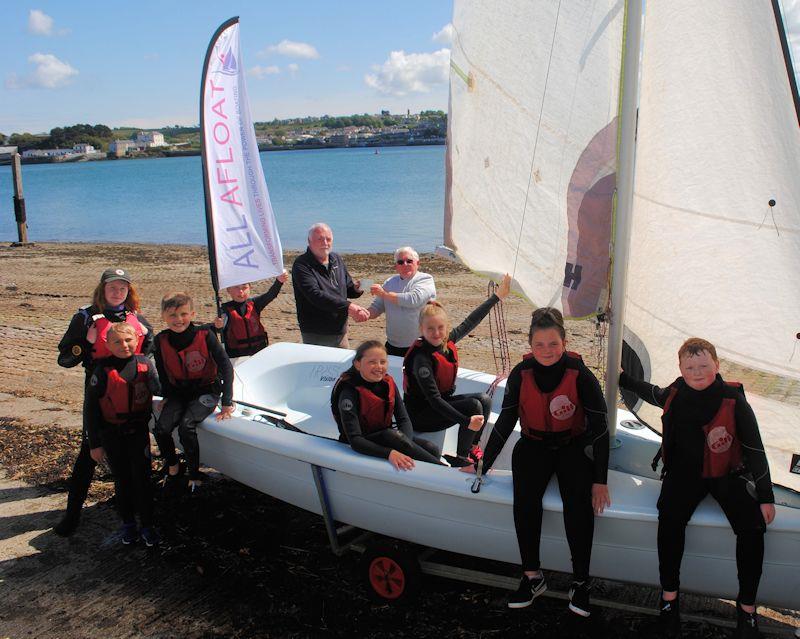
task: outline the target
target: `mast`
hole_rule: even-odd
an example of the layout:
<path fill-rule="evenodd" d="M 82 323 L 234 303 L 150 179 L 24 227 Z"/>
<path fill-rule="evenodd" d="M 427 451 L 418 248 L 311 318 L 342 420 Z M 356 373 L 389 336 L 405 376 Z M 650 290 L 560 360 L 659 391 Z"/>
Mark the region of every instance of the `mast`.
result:
<path fill-rule="evenodd" d="M 772 6 L 785 63 L 789 82 L 794 102 L 795 110 L 798 120 L 798 124 L 800 124 L 800 96 L 792 62 L 790 48 L 783 19 L 779 0 L 772 0 Z"/>
<path fill-rule="evenodd" d="M 641 49 L 642 0 L 626 0 L 623 54 L 623 61 L 620 120 L 619 162 L 612 260 L 612 283 L 609 318 L 610 323 L 606 367 L 605 396 L 608 412 L 608 425 L 612 448 L 615 444 L 618 392 L 618 380 L 622 349 L 631 221 L 633 206 L 633 194 L 639 77 L 639 64 Z"/>

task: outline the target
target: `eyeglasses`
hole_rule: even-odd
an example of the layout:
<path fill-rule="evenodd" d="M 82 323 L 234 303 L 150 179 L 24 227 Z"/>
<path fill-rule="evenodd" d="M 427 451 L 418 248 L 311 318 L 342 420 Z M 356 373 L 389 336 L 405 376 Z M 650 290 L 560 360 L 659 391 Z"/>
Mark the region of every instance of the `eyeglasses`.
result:
<path fill-rule="evenodd" d="M 396 260 L 396 264 L 399 265 L 410 265 L 414 264 L 415 260 L 411 258 L 407 258 L 405 259 L 400 259 Z"/>

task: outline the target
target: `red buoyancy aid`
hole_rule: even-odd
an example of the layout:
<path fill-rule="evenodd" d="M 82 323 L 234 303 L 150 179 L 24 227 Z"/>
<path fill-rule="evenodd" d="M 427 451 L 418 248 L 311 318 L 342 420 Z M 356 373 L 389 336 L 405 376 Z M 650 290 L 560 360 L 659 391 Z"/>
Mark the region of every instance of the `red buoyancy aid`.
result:
<path fill-rule="evenodd" d="M 568 435 L 574 438 L 584 433 L 586 429 L 586 418 L 578 395 L 577 382 L 579 371 L 578 365 L 582 360 L 578 353 L 567 352 L 565 372 L 557 387 L 549 393 L 543 392 L 536 383 L 533 369 L 528 368 L 521 371 L 521 382 L 518 408 L 520 425 L 522 434 L 532 439 L 541 440 L 548 433 Z M 533 354 L 526 354 L 523 359 L 530 359 Z"/>
<path fill-rule="evenodd" d="M 341 433 L 342 429 L 338 412 L 339 383 L 348 383 L 354 387 L 359 396 L 359 423 L 363 434 L 374 433 L 391 427 L 397 393 L 395 382 L 391 376 L 385 375 L 382 381 L 387 385 L 387 397 L 383 398 L 366 387 L 361 379 L 352 377 L 349 373 L 344 373 L 335 386 L 332 398 L 332 410 L 336 421 Z"/>
<path fill-rule="evenodd" d="M 131 381 L 126 381 L 114 367 L 106 367 L 107 381 L 105 393 L 99 400 L 101 412 L 105 421 L 112 424 L 121 424 L 137 420 L 145 420 L 149 418 L 152 399 L 152 393 L 148 385 L 148 363 L 136 361 L 136 377 Z"/>
<path fill-rule="evenodd" d="M 198 381 L 200 386 L 212 385 L 216 380 L 218 371 L 216 363 L 209 353 L 207 342 L 208 330 L 198 328 L 192 342 L 185 348 L 179 351 L 170 345 L 167 333 L 159 334 L 159 347 L 169 381 L 176 386 L 185 385 L 185 382 Z"/>
<path fill-rule="evenodd" d="M 93 360 L 97 360 L 110 357 L 111 353 L 107 346 L 107 334 L 110 326 L 114 323 L 103 314 L 93 316 L 93 322 L 96 332 L 96 338 L 91 350 Z M 137 342 L 135 353 L 140 354 L 146 332 L 145 328 L 138 319 L 136 314 L 132 312 L 126 312 L 125 318 L 125 322 L 133 326 L 136 332 L 137 338 Z"/>
<path fill-rule="evenodd" d="M 253 300 L 247 300 L 245 313 L 244 317 L 235 308 L 229 307 L 225 309 L 228 314 L 228 321 L 225 334 L 227 350 L 231 356 L 236 356 L 253 354 L 266 347 L 267 343 L 267 334 L 260 320 L 260 315 L 256 309 Z"/>
<path fill-rule="evenodd" d="M 454 390 L 459 364 L 458 350 L 454 342 L 448 341 L 446 354 L 437 349 L 430 354 L 433 362 L 434 376 L 438 390 L 443 395 L 448 395 Z M 425 338 L 418 338 L 411 346 L 406 353 L 403 364 L 403 384 L 404 392 L 408 393 L 411 387 L 410 378 L 410 369 L 415 351 L 423 347 Z"/>
<path fill-rule="evenodd" d="M 722 401 L 718 410 L 710 422 L 703 427 L 704 439 L 705 443 L 704 448 L 702 478 L 718 478 L 723 477 L 740 468 L 743 464 L 741 444 L 736 435 L 736 423 L 735 416 L 736 394 L 743 392 L 743 384 L 736 382 L 726 382 Z M 666 438 L 670 422 L 668 415 L 672 402 L 679 389 L 681 380 L 676 380 L 670 387 L 670 392 L 664 405 L 662 416 L 662 425 L 664 438 Z M 667 465 L 666 452 L 662 445 L 662 462 Z"/>

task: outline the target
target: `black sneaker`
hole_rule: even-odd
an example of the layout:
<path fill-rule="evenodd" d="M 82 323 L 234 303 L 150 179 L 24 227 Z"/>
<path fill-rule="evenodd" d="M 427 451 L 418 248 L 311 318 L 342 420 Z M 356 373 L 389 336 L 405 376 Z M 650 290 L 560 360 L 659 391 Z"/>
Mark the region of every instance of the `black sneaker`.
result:
<path fill-rule="evenodd" d="M 139 540 L 139 533 L 135 522 L 128 523 L 124 523 L 121 529 L 121 540 L 124 545 L 129 545 L 135 543 Z"/>
<path fill-rule="evenodd" d="M 666 601 L 661 597 L 659 607 L 659 622 L 663 633 L 669 636 L 678 636 L 680 633 L 680 627 L 681 625 L 679 611 L 679 597 L 671 601 Z"/>
<path fill-rule="evenodd" d="M 464 467 L 473 465 L 473 461 L 465 457 L 460 456 L 456 455 L 451 455 L 445 454 L 443 456 L 450 466 L 456 468 Z"/>
<path fill-rule="evenodd" d="M 143 526 L 139 531 L 141 538 L 145 543 L 147 547 L 151 547 L 158 546 L 161 540 L 160 536 L 157 531 L 153 528 L 148 526 Z"/>
<path fill-rule="evenodd" d="M 569 603 L 568 607 L 570 611 L 582 617 L 586 618 L 591 615 L 589 590 L 591 586 L 588 580 L 586 581 L 574 581 L 569 590 Z"/>
<path fill-rule="evenodd" d="M 749 613 L 743 610 L 738 601 L 736 606 L 737 616 L 737 624 L 735 636 L 739 639 L 756 639 L 761 637 L 758 627 L 757 616 L 756 612 Z"/>
<path fill-rule="evenodd" d="M 53 529 L 56 534 L 63 537 L 70 537 L 75 531 L 79 523 L 80 515 L 79 513 L 72 513 L 69 510 L 61 520 Z"/>
<path fill-rule="evenodd" d="M 544 576 L 530 578 L 523 574 L 517 591 L 510 596 L 508 602 L 508 607 L 514 609 L 527 607 L 532 603 L 534 599 L 546 591 L 547 587 Z"/>

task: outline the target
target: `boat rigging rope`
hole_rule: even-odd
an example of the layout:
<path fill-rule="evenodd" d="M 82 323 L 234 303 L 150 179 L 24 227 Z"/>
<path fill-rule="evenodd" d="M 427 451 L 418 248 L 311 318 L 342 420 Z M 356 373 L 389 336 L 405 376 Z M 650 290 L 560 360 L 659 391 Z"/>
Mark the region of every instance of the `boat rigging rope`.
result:
<path fill-rule="evenodd" d="M 536 129 L 536 135 L 531 156 L 531 162 L 528 174 L 529 179 L 526 189 L 515 255 L 513 268 L 511 274 L 513 279 L 516 273 L 517 264 L 523 235 L 523 231 L 529 195 L 535 171 L 534 170 L 544 111 L 544 102 L 547 96 L 547 90 L 556 37 L 560 15 L 561 1 L 559 0 L 550 48 L 545 77 L 544 89 L 539 107 L 539 114 Z"/>
<path fill-rule="evenodd" d="M 508 334 L 506 328 L 506 314 L 504 304 L 502 300 L 491 309 L 489 321 L 490 339 L 496 372 L 496 377 L 487 390 L 488 396 L 492 397 L 499 382 L 508 377 L 511 369 L 511 363 Z M 495 282 L 490 280 L 487 288 L 488 298 L 494 294 L 497 287 Z"/>

